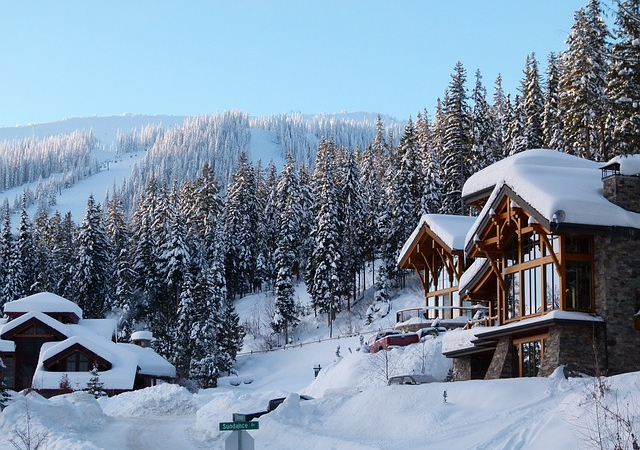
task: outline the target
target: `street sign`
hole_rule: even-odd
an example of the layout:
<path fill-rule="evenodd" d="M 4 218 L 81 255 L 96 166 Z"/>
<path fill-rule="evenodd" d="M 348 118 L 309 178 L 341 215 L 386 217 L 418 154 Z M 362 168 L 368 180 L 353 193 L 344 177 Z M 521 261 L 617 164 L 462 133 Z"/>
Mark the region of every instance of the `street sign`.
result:
<path fill-rule="evenodd" d="M 259 429 L 259 422 L 248 421 L 246 422 L 223 422 L 219 423 L 219 431 L 226 431 L 249 430 L 254 430 Z"/>

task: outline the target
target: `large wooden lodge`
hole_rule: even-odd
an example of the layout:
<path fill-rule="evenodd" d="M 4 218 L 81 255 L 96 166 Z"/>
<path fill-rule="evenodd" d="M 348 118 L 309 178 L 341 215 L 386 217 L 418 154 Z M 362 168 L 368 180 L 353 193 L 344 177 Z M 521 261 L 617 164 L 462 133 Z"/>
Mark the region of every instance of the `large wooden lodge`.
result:
<path fill-rule="evenodd" d="M 424 288 L 426 303 L 437 315 L 441 306 L 483 305 L 488 312 L 482 320 L 469 320 L 466 329 L 448 332 L 443 339 L 443 354 L 454 359 L 454 376 L 457 380 L 549 375 L 560 366 L 568 374 L 609 375 L 640 370 L 640 247 L 640 160 L 634 157 L 619 157 L 605 165 L 552 150 L 528 150 L 487 167 L 468 179 L 463 190 L 463 200 L 478 213 L 474 218 L 431 215 L 423 217 L 401 253 L 398 264 L 417 273 Z"/>

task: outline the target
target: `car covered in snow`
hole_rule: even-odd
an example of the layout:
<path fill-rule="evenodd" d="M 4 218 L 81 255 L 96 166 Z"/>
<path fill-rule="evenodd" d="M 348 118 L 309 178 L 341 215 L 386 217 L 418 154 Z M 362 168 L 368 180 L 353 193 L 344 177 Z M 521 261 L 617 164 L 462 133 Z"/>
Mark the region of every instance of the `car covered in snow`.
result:
<path fill-rule="evenodd" d="M 436 382 L 437 380 L 433 377 L 429 375 L 421 374 L 409 374 L 405 375 L 394 376 L 390 377 L 388 381 L 388 385 L 416 385 L 420 384 Z"/>
<path fill-rule="evenodd" d="M 420 342 L 420 336 L 416 333 L 406 333 L 395 331 L 383 331 L 379 332 L 370 338 L 369 343 L 369 353 L 375 353 L 381 350 L 387 350 L 390 348 L 404 346 Z"/>

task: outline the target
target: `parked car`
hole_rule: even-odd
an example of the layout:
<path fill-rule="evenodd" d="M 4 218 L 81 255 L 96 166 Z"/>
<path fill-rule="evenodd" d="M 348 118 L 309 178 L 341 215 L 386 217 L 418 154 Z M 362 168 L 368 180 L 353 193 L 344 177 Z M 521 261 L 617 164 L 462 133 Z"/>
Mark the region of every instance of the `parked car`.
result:
<path fill-rule="evenodd" d="M 411 374 L 407 375 L 403 375 L 390 377 L 388 381 L 388 385 L 417 385 L 419 384 L 436 382 L 437 380 L 433 377 L 429 375 L 419 374 Z"/>
<path fill-rule="evenodd" d="M 268 405 L 267 412 L 270 412 L 276 409 L 279 405 L 283 403 L 287 397 L 282 397 L 278 398 L 272 399 L 268 402 Z M 304 394 L 299 396 L 301 401 L 302 400 L 311 400 L 314 398 L 312 397 Z"/>
<path fill-rule="evenodd" d="M 369 342 L 369 349 L 370 353 L 375 353 L 381 350 L 386 350 L 395 346 L 405 346 L 413 343 L 417 343 L 421 340 L 417 333 L 401 333 L 397 331 L 388 331 L 386 332 L 380 332 L 373 336 L 372 337 Z"/>

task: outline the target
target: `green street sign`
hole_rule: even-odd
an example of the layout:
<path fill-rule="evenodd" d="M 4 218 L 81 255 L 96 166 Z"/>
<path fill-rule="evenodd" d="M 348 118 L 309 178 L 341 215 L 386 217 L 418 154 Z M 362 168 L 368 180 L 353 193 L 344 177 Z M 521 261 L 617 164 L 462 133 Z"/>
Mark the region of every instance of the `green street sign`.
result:
<path fill-rule="evenodd" d="M 219 430 L 222 431 L 251 430 L 259 429 L 259 422 L 248 421 L 246 422 L 223 422 L 219 423 Z"/>

